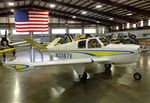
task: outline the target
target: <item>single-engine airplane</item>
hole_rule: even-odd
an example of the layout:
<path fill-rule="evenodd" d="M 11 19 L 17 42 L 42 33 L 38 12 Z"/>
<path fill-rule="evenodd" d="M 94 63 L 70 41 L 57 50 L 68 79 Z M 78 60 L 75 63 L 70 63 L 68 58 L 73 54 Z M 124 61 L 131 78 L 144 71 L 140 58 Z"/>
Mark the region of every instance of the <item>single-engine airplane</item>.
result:
<path fill-rule="evenodd" d="M 5 31 L 5 35 L 1 37 L 0 38 L 0 46 L 4 48 L 13 48 L 15 46 L 23 44 L 27 44 L 27 41 L 25 41 L 15 42 L 11 43 L 8 37 L 8 34 L 6 29 Z M 34 40 L 38 41 L 41 39 L 38 38 Z"/>
<path fill-rule="evenodd" d="M 3 64 L 7 67 L 9 67 L 19 71 L 22 71 L 31 67 L 43 66 L 54 65 L 73 65 L 74 69 L 78 75 L 80 80 L 86 80 L 87 78 L 87 74 L 85 71 L 85 64 L 95 63 L 99 63 L 104 64 L 105 68 L 105 72 L 108 73 L 108 70 L 109 72 L 112 65 L 113 64 L 129 64 L 136 63 L 138 60 L 140 56 L 140 47 L 139 45 L 131 44 L 107 44 L 107 42 L 102 40 L 100 40 L 102 39 L 97 37 L 79 40 L 78 41 L 74 41 L 64 44 L 57 44 L 58 42 L 61 38 L 58 37 L 49 44 L 50 45 L 44 46 L 29 38 L 24 39 L 29 42 L 40 50 L 47 50 L 51 53 L 50 54 L 54 56 L 62 59 L 63 60 L 51 61 L 39 62 L 35 62 L 31 63 L 23 62 L 17 61 L 19 62 L 13 62 L 13 61 L 6 64 Z M 140 80 L 142 76 L 141 75 L 141 74 L 136 71 L 133 76 L 135 80 Z"/>

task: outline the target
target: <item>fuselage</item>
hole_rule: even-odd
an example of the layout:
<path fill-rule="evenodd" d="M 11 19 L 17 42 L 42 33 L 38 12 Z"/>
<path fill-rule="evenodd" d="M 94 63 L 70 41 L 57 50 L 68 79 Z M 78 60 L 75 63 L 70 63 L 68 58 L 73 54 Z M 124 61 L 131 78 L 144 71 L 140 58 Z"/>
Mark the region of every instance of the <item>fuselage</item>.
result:
<path fill-rule="evenodd" d="M 106 44 L 106 42 L 102 41 L 98 38 L 92 38 L 88 39 L 84 39 L 79 41 L 76 41 L 64 44 L 51 47 L 48 48 L 48 49 L 51 54 L 52 55 L 61 59 L 79 59 L 80 61 L 80 58 L 108 58 L 111 63 L 118 64 L 125 64 L 134 63 L 138 61 L 139 55 L 140 46 L 139 45 L 129 44 Z M 95 46 L 92 46 L 91 41 L 94 45 L 95 43 Z M 94 44 L 93 42 L 94 40 Z"/>

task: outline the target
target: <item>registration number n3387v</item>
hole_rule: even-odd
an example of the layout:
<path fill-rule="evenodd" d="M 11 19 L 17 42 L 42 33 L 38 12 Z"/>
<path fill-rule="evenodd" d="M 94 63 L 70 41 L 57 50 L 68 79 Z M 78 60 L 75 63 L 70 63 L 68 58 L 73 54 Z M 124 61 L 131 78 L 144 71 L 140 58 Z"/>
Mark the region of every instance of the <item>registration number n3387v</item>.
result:
<path fill-rule="evenodd" d="M 72 57 L 72 53 L 58 52 L 60 53 L 56 53 L 56 57 L 64 59 L 71 59 Z"/>

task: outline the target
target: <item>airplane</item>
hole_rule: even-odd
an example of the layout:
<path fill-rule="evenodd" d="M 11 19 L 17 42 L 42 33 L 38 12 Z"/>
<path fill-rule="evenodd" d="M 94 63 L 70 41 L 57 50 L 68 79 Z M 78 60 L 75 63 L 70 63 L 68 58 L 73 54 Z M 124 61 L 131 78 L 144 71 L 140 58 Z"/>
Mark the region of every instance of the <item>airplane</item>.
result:
<path fill-rule="evenodd" d="M 23 41 L 11 43 L 9 38 L 7 37 L 8 33 L 7 35 L 7 30 L 5 30 L 5 35 L 1 37 L 0 38 L 0 46 L 6 48 L 8 47 L 13 48 L 15 46 L 23 44 L 27 44 L 27 41 Z M 37 41 L 41 40 L 38 38 L 39 39 L 34 39 Z"/>
<path fill-rule="evenodd" d="M 140 56 L 141 49 L 139 45 L 131 44 L 109 44 L 105 41 L 101 40 L 101 38 L 97 37 L 96 37 L 74 41 L 64 44 L 57 44 L 61 38 L 59 37 L 55 39 L 49 44 L 50 45 L 44 46 L 42 45 L 30 38 L 25 38 L 25 40 L 32 44 L 35 47 L 42 51 L 49 51 L 51 55 L 56 57 L 59 58 L 60 58 L 60 60 L 54 61 L 34 62 L 30 63 L 32 62 L 27 63 L 27 62 L 16 61 L 12 61 L 5 64 L 4 65 L 5 67 L 14 69 L 18 71 L 23 71 L 29 69 L 33 67 L 43 66 L 58 65 L 73 65 L 74 70 L 75 70 L 79 77 L 79 80 L 82 81 L 86 81 L 87 79 L 87 74 L 85 70 L 85 64 L 95 63 L 99 63 L 104 64 L 105 69 L 105 73 L 110 73 L 112 64 L 113 65 L 122 64 L 136 64 Z M 143 77 L 142 76 L 138 71 L 137 68 L 133 68 L 135 69 L 135 72 L 133 76 L 135 80 L 139 80 Z"/>

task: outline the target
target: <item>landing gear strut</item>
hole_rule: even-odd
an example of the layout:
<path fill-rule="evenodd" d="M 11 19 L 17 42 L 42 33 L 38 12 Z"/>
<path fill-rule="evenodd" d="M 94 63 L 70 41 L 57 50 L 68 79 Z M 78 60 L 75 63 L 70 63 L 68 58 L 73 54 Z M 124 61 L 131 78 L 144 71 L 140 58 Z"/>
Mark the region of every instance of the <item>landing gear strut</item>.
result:
<path fill-rule="evenodd" d="M 111 68 L 111 64 L 107 64 L 103 65 L 105 66 L 105 72 L 106 74 L 110 74 L 111 73 L 111 69 L 109 68 Z"/>
<path fill-rule="evenodd" d="M 86 81 L 87 79 L 87 72 L 84 71 L 83 75 L 79 75 L 80 82 L 81 81 Z"/>

